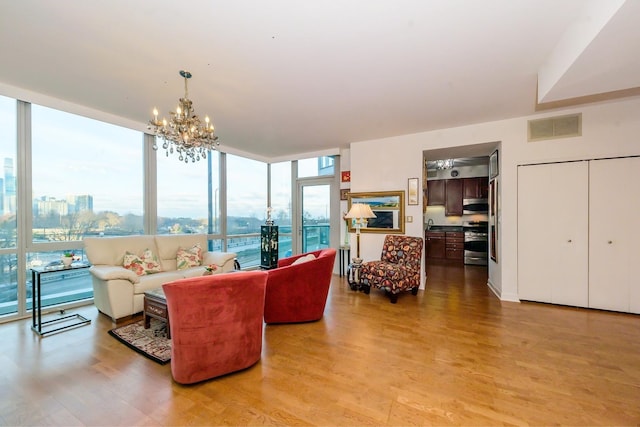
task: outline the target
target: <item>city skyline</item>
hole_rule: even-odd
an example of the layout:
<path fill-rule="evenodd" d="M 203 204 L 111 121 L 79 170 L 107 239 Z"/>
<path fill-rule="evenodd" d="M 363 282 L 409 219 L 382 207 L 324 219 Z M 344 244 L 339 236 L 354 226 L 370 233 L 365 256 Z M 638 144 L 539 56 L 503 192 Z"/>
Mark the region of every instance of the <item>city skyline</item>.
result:
<path fill-rule="evenodd" d="M 102 199 L 89 192 L 80 192 L 60 191 L 58 185 L 54 182 L 41 188 L 42 193 L 35 194 L 32 200 L 33 216 L 46 215 L 53 211 L 63 215 L 79 211 L 73 198 L 86 197 L 82 209 L 99 212 L 115 212 L 122 216 L 130 214 L 142 216 L 142 198 L 120 193 L 117 199 L 110 195 L 102 194 Z M 202 192 L 182 192 L 178 198 L 173 198 L 171 202 L 174 206 L 159 206 L 159 216 L 177 218 L 181 217 L 203 219 L 208 217 L 206 198 L 207 182 L 201 182 Z M 5 214 L 16 214 L 15 176 L 14 171 L 15 162 L 12 157 L 5 156 L 3 163 L 3 174 L 0 178 L 0 210 Z M 228 215 L 235 217 L 255 217 L 259 219 L 266 219 L 266 199 L 264 209 L 255 205 L 255 201 L 266 197 L 266 188 L 264 192 L 250 190 L 249 197 L 228 197 Z M 291 213 L 289 184 L 274 189 L 271 197 L 275 215 L 277 211 L 284 211 L 287 217 Z M 244 181 L 260 182 L 262 178 L 260 172 L 244 168 L 241 174 L 244 178 L 239 185 L 231 184 L 229 194 L 241 189 L 247 191 Z M 305 209 L 316 218 L 326 217 L 328 207 L 325 202 L 314 201 L 312 196 Z M 185 168 L 181 163 L 169 158 L 163 166 L 175 170 L 189 170 L 189 179 L 200 180 L 200 174 L 189 165 Z M 159 178 L 158 186 L 171 187 L 172 180 L 168 179 L 164 181 Z M 139 204 L 141 208 L 131 209 L 131 204 Z M 83 189 L 85 184 L 76 186 L 74 183 L 73 188 Z M 278 179 L 285 181 L 289 177 L 282 175 Z M 174 191 L 178 192 L 180 186 L 176 184 Z M 206 167 L 206 163 L 201 161 L 201 166 Z M 169 172 L 166 176 L 174 175 Z M 217 188 L 214 194 L 218 194 Z"/>

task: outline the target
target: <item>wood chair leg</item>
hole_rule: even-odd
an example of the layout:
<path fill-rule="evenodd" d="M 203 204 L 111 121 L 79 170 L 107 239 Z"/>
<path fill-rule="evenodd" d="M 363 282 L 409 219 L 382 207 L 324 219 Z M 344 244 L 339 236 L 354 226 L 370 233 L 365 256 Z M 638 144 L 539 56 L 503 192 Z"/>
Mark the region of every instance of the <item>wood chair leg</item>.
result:
<path fill-rule="evenodd" d="M 390 293 L 389 295 L 390 301 L 392 304 L 396 304 L 398 299 L 398 294 L 396 293 Z"/>
<path fill-rule="evenodd" d="M 411 289 L 412 296 L 413 294 L 414 296 L 417 295 L 419 288 L 417 287 L 415 287 Z"/>

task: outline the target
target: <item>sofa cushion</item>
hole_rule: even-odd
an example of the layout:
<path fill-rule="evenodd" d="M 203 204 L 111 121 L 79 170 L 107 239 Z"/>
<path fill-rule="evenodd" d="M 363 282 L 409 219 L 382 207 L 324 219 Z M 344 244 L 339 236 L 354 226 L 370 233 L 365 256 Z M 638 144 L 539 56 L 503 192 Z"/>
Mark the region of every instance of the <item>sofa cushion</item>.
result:
<path fill-rule="evenodd" d="M 177 266 L 177 270 L 183 270 L 192 267 L 200 266 L 202 263 L 202 249 L 199 243 L 196 243 L 195 245 L 187 249 L 180 247 L 179 248 L 176 255 Z"/>
<path fill-rule="evenodd" d="M 153 252 L 147 248 L 141 253 L 143 254 L 139 256 L 127 251 L 123 258 L 123 268 L 133 271 L 138 275 L 153 274 L 162 271 L 161 267 L 157 258 Z"/>
<path fill-rule="evenodd" d="M 141 294 L 148 290 L 155 289 L 160 287 L 164 284 L 173 281 L 184 278 L 183 273 L 174 271 L 166 272 L 168 271 L 164 271 L 159 273 L 150 275 L 146 275 L 140 276 L 140 282 L 133 285 L 134 289 L 134 294 Z"/>
<path fill-rule="evenodd" d="M 180 248 L 189 248 L 197 244 L 206 251 L 208 246 L 207 234 L 179 234 L 175 235 L 171 234 L 165 235 L 155 235 L 155 242 L 158 249 L 158 253 L 162 267 L 164 271 L 175 270 L 177 269 L 177 253 Z"/>
<path fill-rule="evenodd" d="M 123 257 L 126 251 L 136 254 L 142 253 L 144 250 L 149 249 L 155 254 L 159 254 L 156 245 L 154 236 L 144 235 L 137 235 L 133 236 L 105 237 L 84 237 L 85 252 L 87 257 L 93 265 L 106 265 L 123 266 Z M 163 270 L 168 269 L 163 266 Z M 173 257 L 175 261 L 175 252 Z"/>
<path fill-rule="evenodd" d="M 299 258 L 294 261 L 291 265 L 295 265 L 311 261 L 312 260 L 316 259 L 316 257 L 311 253 L 310 253 L 305 256 Z"/>

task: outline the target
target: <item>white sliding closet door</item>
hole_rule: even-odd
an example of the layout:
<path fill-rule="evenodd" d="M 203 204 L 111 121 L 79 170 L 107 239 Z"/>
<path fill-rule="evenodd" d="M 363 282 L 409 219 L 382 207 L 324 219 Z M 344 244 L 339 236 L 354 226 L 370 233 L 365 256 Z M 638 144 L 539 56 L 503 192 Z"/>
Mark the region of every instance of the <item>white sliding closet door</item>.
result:
<path fill-rule="evenodd" d="M 588 307 L 588 203 L 588 162 L 572 162 L 541 165 L 522 166 L 518 168 L 518 293 L 520 299 Z"/>
<path fill-rule="evenodd" d="M 589 297 L 590 307 L 618 311 L 640 313 L 640 251 L 637 246 L 640 239 L 640 227 L 637 223 L 640 219 L 640 158 L 605 159 L 590 161 L 590 244 Z"/>

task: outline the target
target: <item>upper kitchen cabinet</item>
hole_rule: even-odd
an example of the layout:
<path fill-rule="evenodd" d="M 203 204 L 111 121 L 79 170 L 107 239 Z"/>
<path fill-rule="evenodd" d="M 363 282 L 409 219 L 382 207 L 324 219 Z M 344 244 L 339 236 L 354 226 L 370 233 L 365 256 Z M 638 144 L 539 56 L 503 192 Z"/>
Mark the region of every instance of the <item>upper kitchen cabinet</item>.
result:
<path fill-rule="evenodd" d="M 426 194 L 427 205 L 430 206 L 440 205 L 441 206 L 445 204 L 445 180 L 428 180 L 427 183 L 427 196 Z"/>
<path fill-rule="evenodd" d="M 430 160 L 425 152 L 424 163 L 424 201 L 425 213 L 428 208 L 438 206 L 445 206 L 445 216 L 463 216 L 463 199 L 488 199 L 488 184 L 489 156 L 454 158 L 440 160 L 434 159 Z M 441 215 L 441 211 L 436 209 L 437 215 Z"/>
<path fill-rule="evenodd" d="M 445 216 L 461 216 L 463 213 L 463 179 L 450 179 L 446 180 L 445 189 L 446 189 L 445 206 Z"/>
<path fill-rule="evenodd" d="M 445 206 L 445 215 L 450 216 L 459 216 L 463 215 L 463 199 L 482 199 L 488 197 L 488 177 L 479 177 L 477 178 L 431 180 L 427 181 L 427 187 L 426 194 L 427 206 Z"/>
<path fill-rule="evenodd" d="M 474 178 L 463 178 L 463 199 L 484 199 L 488 198 L 488 177 L 478 177 Z"/>

